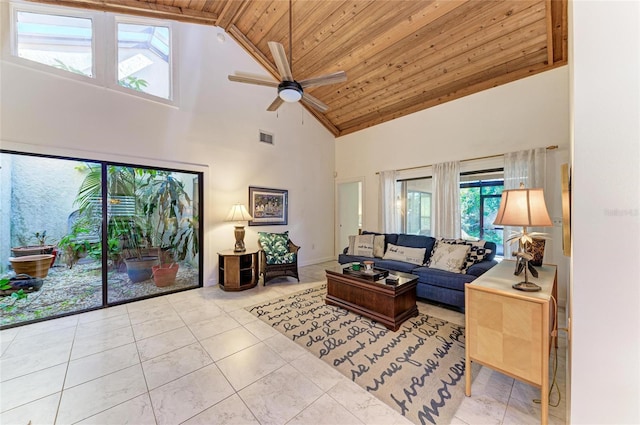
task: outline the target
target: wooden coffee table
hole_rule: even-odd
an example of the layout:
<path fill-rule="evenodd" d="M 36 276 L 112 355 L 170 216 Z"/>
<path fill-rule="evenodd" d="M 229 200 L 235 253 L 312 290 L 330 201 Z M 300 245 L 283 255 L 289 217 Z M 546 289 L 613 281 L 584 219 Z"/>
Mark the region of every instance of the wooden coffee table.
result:
<path fill-rule="evenodd" d="M 390 273 L 399 277 L 398 283 L 394 285 L 385 283 L 385 279 L 374 281 L 343 273 L 343 269 L 350 265 L 343 265 L 326 270 L 327 282 L 327 295 L 325 299 L 326 304 L 337 306 L 369 318 L 385 325 L 388 329 L 396 331 L 406 319 L 419 315 L 416 303 L 416 294 L 417 276 L 410 274 L 395 271 Z"/>

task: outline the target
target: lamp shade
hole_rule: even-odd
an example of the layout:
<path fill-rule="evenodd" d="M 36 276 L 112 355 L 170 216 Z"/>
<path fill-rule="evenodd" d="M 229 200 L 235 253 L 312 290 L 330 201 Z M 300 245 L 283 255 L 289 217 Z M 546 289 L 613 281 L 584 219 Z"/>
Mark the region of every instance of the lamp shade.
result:
<path fill-rule="evenodd" d="M 233 205 L 228 215 L 224 221 L 246 221 L 253 220 L 253 217 L 249 213 L 246 208 L 243 204 L 238 203 Z"/>
<path fill-rule="evenodd" d="M 503 191 L 500 205 L 494 225 L 515 226 L 531 227 L 538 226 L 552 226 L 552 222 L 549 216 L 545 202 L 543 189 L 539 188 L 531 189 L 522 189 L 505 190 Z"/>

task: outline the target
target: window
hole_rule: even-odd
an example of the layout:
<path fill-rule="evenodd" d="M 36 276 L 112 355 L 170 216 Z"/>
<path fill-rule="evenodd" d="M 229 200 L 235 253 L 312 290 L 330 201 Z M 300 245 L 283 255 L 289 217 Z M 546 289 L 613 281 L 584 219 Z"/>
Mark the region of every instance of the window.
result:
<path fill-rule="evenodd" d="M 91 77 L 95 75 L 93 67 L 93 30 L 92 19 L 86 18 L 20 11 L 16 11 L 16 53 L 19 57 L 71 72 Z"/>
<path fill-rule="evenodd" d="M 3 174 L 0 184 L 0 192 L 7 195 L 0 198 L 0 210 L 7 219 L 0 220 L 0 244 L 7 249 L 0 250 L 0 279 L 9 278 L 15 273 L 38 273 L 33 284 L 39 290 L 19 292 L 17 287 L 3 289 L 17 295 L 0 297 L 0 328 L 79 312 L 202 286 L 203 278 L 202 226 L 199 219 L 202 215 L 202 172 L 156 168 L 79 159 L 51 157 L 0 150 L 0 164 Z M 171 280 L 158 280 L 159 268 L 174 272 Z M 43 258 L 32 258 L 34 254 L 42 254 Z"/>
<path fill-rule="evenodd" d="M 171 99 L 170 29 L 164 26 L 124 23 L 117 23 L 118 61 L 118 85 L 167 99 Z"/>
<path fill-rule="evenodd" d="M 497 255 L 503 255 L 503 227 L 494 227 L 493 224 L 499 207 L 504 184 L 501 170 L 488 172 L 474 173 L 461 175 L 460 194 L 461 228 L 463 239 L 473 238 L 482 239 L 496 243 L 497 247 Z"/>
<path fill-rule="evenodd" d="M 70 78 L 78 78 L 69 74 L 91 77 L 82 79 L 110 89 L 132 93 L 145 98 L 169 104 L 176 102 L 176 92 L 173 82 L 176 74 L 172 57 L 174 50 L 172 42 L 174 36 L 171 23 L 165 21 L 119 16 L 109 13 L 95 12 L 64 7 L 56 7 L 14 3 L 12 7 L 12 42 L 11 53 L 18 62 L 46 70 L 53 68 L 65 71 Z"/>
<path fill-rule="evenodd" d="M 401 203 L 400 201 L 401 232 L 410 234 L 431 235 L 431 219 L 432 213 L 431 198 L 432 200 L 431 186 L 432 178 L 424 178 L 400 181 L 398 189 L 400 195 Z"/>

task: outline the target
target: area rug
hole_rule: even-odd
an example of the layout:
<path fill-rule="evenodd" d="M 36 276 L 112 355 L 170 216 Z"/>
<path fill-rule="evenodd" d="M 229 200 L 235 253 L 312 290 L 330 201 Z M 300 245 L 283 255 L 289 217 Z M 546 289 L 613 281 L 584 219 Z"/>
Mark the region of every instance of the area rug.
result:
<path fill-rule="evenodd" d="M 277 298 L 245 309 L 320 358 L 416 424 L 449 424 L 464 396 L 465 375 L 465 328 L 433 316 L 421 314 L 404 322 L 398 331 L 393 332 L 376 322 L 338 307 L 325 305 L 326 288 L 326 284 Z"/>

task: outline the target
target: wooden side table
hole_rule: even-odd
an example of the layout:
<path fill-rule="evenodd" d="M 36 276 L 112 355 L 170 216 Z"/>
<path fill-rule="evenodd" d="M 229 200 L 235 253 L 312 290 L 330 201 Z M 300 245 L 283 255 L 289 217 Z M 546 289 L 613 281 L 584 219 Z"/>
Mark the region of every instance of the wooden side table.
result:
<path fill-rule="evenodd" d="M 218 253 L 219 259 L 219 277 L 218 282 L 221 288 L 226 291 L 239 291 L 252 288 L 257 285 L 259 276 L 258 271 L 258 250 L 248 250 L 244 252 L 236 252 L 232 250 L 227 250 Z"/>
<path fill-rule="evenodd" d="M 551 334 L 555 326 L 555 300 L 552 304 L 551 297 L 557 300 L 557 265 L 545 265 L 536 268 L 539 273 L 539 278 L 530 278 L 530 281 L 542 287 L 540 292 L 526 292 L 514 289 L 510 286 L 523 280 L 523 276 L 514 276 L 515 262 L 508 260 L 503 261 L 465 287 L 466 315 L 466 395 L 471 396 L 471 362 L 474 361 L 519 380 L 540 388 L 541 394 L 541 424 L 547 424 L 548 418 L 549 390 L 549 361 L 551 345 L 557 339 Z"/>

